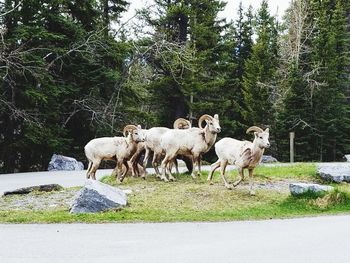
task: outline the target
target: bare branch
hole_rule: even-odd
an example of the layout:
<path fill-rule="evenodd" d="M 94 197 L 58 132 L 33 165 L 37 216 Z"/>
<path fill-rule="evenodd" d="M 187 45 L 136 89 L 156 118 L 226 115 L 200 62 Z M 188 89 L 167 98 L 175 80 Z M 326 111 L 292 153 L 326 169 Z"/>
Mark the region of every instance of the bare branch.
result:
<path fill-rule="evenodd" d="M 0 18 L 5 16 L 9 14 L 18 8 L 22 3 L 22 1 L 20 1 L 17 5 L 10 10 L 4 13 L 0 13 Z"/>

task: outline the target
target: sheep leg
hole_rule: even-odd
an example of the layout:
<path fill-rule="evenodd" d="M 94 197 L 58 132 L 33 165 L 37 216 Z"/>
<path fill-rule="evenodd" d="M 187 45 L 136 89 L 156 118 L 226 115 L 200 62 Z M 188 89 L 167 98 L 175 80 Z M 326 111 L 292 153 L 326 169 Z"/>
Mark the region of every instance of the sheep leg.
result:
<path fill-rule="evenodd" d="M 138 177 L 140 175 L 138 167 L 138 164 L 136 160 L 130 159 L 130 163 L 129 161 L 130 164 L 129 169 L 130 167 L 132 177 Z"/>
<path fill-rule="evenodd" d="M 150 151 L 151 150 L 147 147 L 145 147 L 145 154 L 143 162 L 143 167 L 146 169 L 149 157 Z"/>
<path fill-rule="evenodd" d="M 146 178 L 146 169 L 144 169 L 141 165 L 137 163 L 137 168 L 139 172 L 139 174 L 141 177 L 141 178 L 145 180 Z"/>
<path fill-rule="evenodd" d="M 175 158 L 173 162 L 174 166 L 175 164 L 176 173 L 179 174 L 178 163 L 177 159 Z"/>
<path fill-rule="evenodd" d="M 97 170 L 99 166 L 101 161 L 97 161 L 97 162 L 92 164 L 92 167 L 90 173 L 91 179 L 96 180 L 96 176 L 95 175 Z"/>
<path fill-rule="evenodd" d="M 225 177 L 225 170 L 228 163 L 228 161 L 227 160 L 223 160 L 219 163 L 221 164 L 220 167 L 220 173 L 223 180 L 226 188 L 228 189 L 232 189 L 232 185 L 228 183 Z"/>
<path fill-rule="evenodd" d="M 253 169 L 248 169 L 249 173 L 249 181 L 250 195 L 254 195 L 256 194 L 254 190 L 253 189 Z"/>
<path fill-rule="evenodd" d="M 201 155 L 199 155 L 198 160 L 198 171 L 200 175 L 201 173 Z"/>
<path fill-rule="evenodd" d="M 235 182 L 234 181 L 233 186 L 235 186 L 236 187 L 240 182 L 241 184 L 241 182 L 244 178 L 244 173 L 243 168 L 239 167 L 239 174 L 240 178 Z"/>
<path fill-rule="evenodd" d="M 120 181 L 121 183 L 124 179 L 129 169 L 129 164 L 128 166 L 127 160 L 123 160 L 123 165 L 125 166 L 125 170 L 120 179 Z"/>
<path fill-rule="evenodd" d="M 111 177 L 116 177 L 117 179 L 118 173 L 118 161 L 116 157 L 115 158 L 116 165 L 112 172 Z"/>
<path fill-rule="evenodd" d="M 132 163 L 132 168 L 131 166 L 132 171 L 132 175 L 135 177 L 139 177 L 140 176 L 140 172 L 138 164 L 138 162 L 136 161 Z"/>
<path fill-rule="evenodd" d="M 218 161 L 212 164 L 211 167 L 211 171 L 208 176 L 207 180 L 210 184 L 214 184 L 212 182 L 212 178 L 215 171 L 216 170 L 220 167 L 221 163 L 219 159 Z"/>
<path fill-rule="evenodd" d="M 195 156 L 194 154 L 193 159 L 193 163 L 194 165 L 193 170 L 191 174 L 192 178 L 196 179 L 194 178 L 198 177 L 196 176 L 201 174 L 198 174 L 198 171 L 196 173 L 195 169 L 196 165 L 198 170 L 199 165 L 198 157 L 200 156 Z"/>
<path fill-rule="evenodd" d="M 116 178 L 117 179 L 119 179 L 120 181 L 121 176 L 120 176 L 122 169 L 122 164 L 123 162 L 118 160 L 117 163 L 117 164 L 112 174 L 112 176 L 115 172 Z"/>
<path fill-rule="evenodd" d="M 157 162 L 159 158 L 159 155 L 158 154 L 154 152 L 153 156 L 152 165 L 156 173 L 156 177 L 160 177 L 160 173 L 158 167 L 158 162 Z"/>
<path fill-rule="evenodd" d="M 168 164 L 168 169 L 169 173 L 168 176 L 170 181 L 176 181 L 175 177 L 173 176 L 171 172 L 172 164 L 174 163 L 174 159 L 173 159 L 169 161 Z"/>
<path fill-rule="evenodd" d="M 168 165 L 170 158 L 168 155 L 166 155 L 161 164 L 162 172 L 160 179 L 166 181 L 164 182 L 168 182 L 168 180 L 166 176 L 166 169 Z"/>
<path fill-rule="evenodd" d="M 92 166 L 93 163 L 89 160 L 88 166 L 87 170 L 86 179 L 89 179 L 90 177 L 90 173 Z"/>
<path fill-rule="evenodd" d="M 116 164 L 116 165 L 112 172 L 111 176 L 113 177 L 117 177 L 118 171 L 118 164 Z"/>

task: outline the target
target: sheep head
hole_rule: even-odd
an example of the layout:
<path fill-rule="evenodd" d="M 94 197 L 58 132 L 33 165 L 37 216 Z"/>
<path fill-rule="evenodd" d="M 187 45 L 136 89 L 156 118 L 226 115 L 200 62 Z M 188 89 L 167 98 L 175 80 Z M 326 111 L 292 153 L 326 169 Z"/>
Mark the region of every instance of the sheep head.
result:
<path fill-rule="evenodd" d="M 123 130 L 123 134 L 126 138 L 128 132 L 132 139 L 132 140 L 136 142 L 144 142 L 145 140 L 145 131 L 143 130 L 142 129 L 140 125 L 134 126 L 136 125 L 126 125 Z"/>
<path fill-rule="evenodd" d="M 173 125 L 174 129 L 187 129 L 191 128 L 191 124 L 190 121 L 187 120 L 183 118 L 179 118 L 176 120 L 175 121 Z"/>
<path fill-rule="evenodd" d="M 206 121 L 206 123 L 210 132 L 214 133 L 218 133 L 221 131 L 221 127 L 220 127 L 218 114 L 215 114 L 214 117 L 213 117 L 209 115 L 205 114 L 201 116 L 198 121 L 198 125 L 200 129 L 204 129 L 201 122 Z"/>
<path fill-rule="evenodd" d="M 247 134 L 251 132 L 254 132 L 254 137 L 255 135 L 254 141 L 253 143 L 257 144 L 258 147 L 262 149 L 264 148 L 268 148 L 270 147 L 269 138 L 269 128 L 267 128 L 264 132 L 264 130 L 256 126 L 251 126 L 253 127 L 248 128 L 246 132 Z"/>

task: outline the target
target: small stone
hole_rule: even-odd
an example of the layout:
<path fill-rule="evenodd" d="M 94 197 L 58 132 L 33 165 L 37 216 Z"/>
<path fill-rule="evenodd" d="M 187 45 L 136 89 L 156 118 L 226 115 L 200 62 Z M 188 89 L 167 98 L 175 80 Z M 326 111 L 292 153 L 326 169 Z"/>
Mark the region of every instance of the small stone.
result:
<path fill-rule="evenodd" d="M 78 170 L 83 170 L 84 168 L 84 166 L 82 162 L 79 162 L 75 159 L 74 158 L 61 155 L 53 154 L 53 155 L 50 162 L 49 163 L 48 167 L 48 171 L 52 171 L 65 170 L 69 171 Z"/>
<path fill-rule="evenodd" d="M 292 195 L 295 196 L 301 195 L 307 193 L 313 193 L 317 194 L 327 192 L 333 190 L 333 187 L 331 186 L 315 184 L 307 183 L 290 183 L 289 185 L 289 189 Z"/>
<path fill-rule="evenodd" d="M 269 155 L 263 155 L 261 161 L 261 163 L 275 163 L 279 161 L 275 158 Z"/>
<path fill-rule="evenodd" d="M 124 191 L 118 188 L 114 187 L 108 185 L 95 180 L 87 180 L 83 188 L 78 192 L 76 197 L 73 201 L 70 208 L 70 213 L 90 213 L 103 211 L 111 209 L 117 209 L 125 207 L 127 204 L 127 197 Z"/>

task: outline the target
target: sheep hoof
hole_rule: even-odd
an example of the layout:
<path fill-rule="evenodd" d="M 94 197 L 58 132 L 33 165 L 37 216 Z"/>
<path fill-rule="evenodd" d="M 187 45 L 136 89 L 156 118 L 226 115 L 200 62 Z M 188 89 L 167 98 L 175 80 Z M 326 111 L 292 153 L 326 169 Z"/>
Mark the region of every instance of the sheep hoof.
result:
<path fill-rule="evenodd" d="M 169 176 L 169 181 L 176 181 L 176 177 L 175 179 L 172 175 L 170 178 Z"/>
<path fill-rule="evenodd" d="M 233 189 L 233 185 L 229 184 L 226 184 L 225 186 L 228 190 L 232 190 Z"/>
<path fill-rule="evenodd" d="M 164 176 L 159 178 L 165 182 L 169 182 L 169 180 L 165 177 Z"/>
<path fill-rule="evenodd" d="M 252 190 L 251 189 L 250 194 L 251 196 L 255 196 L 256 194 L 256 192 Z"/>
<path fill-rule="evenodd" d="M 209 181 L 210 186 L 211 185 L 213 185 L 215 184 L 211 181 Z"/>

